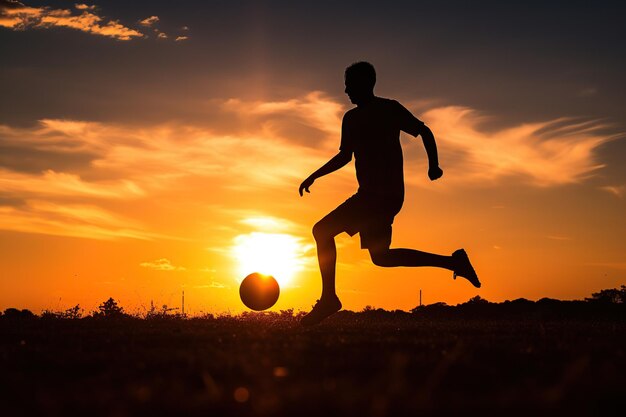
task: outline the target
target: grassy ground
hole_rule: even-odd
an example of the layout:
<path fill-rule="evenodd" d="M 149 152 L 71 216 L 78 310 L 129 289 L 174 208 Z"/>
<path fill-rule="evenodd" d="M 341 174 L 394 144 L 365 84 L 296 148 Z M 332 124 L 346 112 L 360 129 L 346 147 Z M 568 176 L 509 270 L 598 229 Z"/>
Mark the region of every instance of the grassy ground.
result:
<path fill-rule="evenodd" d="M 44 319 L 0 320 L 0 398 L 4 416 L 42 415 L 121 416 L 151 415 L 192 416 L 304 416 L 491 415 L 608 415 L 622 408 L 626 392 L 626 325 L 623 319 L 492 319 L 426 318 L 408 314 L 350 313 L 346 311 L 311 329 L 302 328 L 291 315 L 249 315 L 244 318 L 127 320 L 86 319 L 76 320 Z"/>

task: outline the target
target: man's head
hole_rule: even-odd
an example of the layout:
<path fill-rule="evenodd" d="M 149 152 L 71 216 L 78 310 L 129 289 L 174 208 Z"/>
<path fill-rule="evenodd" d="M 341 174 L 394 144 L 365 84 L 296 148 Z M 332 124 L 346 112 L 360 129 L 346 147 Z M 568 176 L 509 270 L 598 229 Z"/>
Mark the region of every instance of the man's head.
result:
<path fill-rule="evenodd" d="M 376 82 L 376 73 L 373 65 L 367 62 L 362 61 L 353 64 L 346 68 L 345 73 L 345 92 L 349 97 L 352 103 L 357 104 L 362 103 L 363 101 L 373 97 L 373 89 Z"/>

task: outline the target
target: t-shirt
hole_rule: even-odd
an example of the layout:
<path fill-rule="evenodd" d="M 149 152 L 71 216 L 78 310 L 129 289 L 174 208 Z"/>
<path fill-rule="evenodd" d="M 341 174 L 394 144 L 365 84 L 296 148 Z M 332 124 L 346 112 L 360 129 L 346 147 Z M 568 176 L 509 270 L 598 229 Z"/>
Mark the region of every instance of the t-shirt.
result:
<path fill-rule="evenodd" d="M 413 136 L 420 134 L 424 123 L 411 114 L 408 110 L 397 101 L 383 98 L 376 97 L 371 101 L 350 110 L 343 117 L 340 150 L 353 152 L 355 157 L 355 165 L 357 178 L 359 185 L 359 192 L 376 194 L 389 197 L 404 198 L 403 157 L 399 136 L 401 130 Z"/>

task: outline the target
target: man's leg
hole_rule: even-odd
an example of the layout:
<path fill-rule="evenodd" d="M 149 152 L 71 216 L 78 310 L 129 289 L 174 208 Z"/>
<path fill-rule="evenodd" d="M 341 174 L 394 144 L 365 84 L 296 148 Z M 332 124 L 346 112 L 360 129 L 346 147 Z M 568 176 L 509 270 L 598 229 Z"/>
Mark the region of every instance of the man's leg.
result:
<path fill-rule="evenodd" d="M 336 267 L 336 259 L 337 255 L 334 237 L 344 231 L 334 222 L 332 217 L 328 216 L 314 225 L 313 230 L 313 234 L 317 247 L 317 253 L 319 266 L 322 279 L 322 299 L 329 297 L 331 298 L 336 297 L 335 283 Z"/>
<path fill-rule="evenodd" d="M 375 265 L 383 267 L 399 267 L 397 266 L 414 267 L 427 266 L 443 268 L 454 271 L 454 260 L 452 256 L 446 256 L 410 249 L 369 248 L 371 259 Z"/>
<path fill-rule="evenodd" d="M 306 326 L 314 325 L 340 310 L 342 305 L 336 294 L 335 287 L 336 255 L 336 249 L 334 237 L 344 231 L 337 216 L 333 212 L 328 215 L 317 223 L 313 228 L 313 234 L 317 245 L 318 259 L 322 280 L 322 295 L 312 310 L 302 318 L 301 323 Z"/>
<path fill-rule="evenodd" d="M 464 277 L 475 287 L 479 288 L 481 284 L 467 255 L 463 249 L 455 251 L 452 256 L 447 256 L 434 254 L 411 249 L 390 249 L 386 247 L 373 247 L 369 249 L 371 258 L 375 265 L 383 267 L 396 267 L 400 266 L 411 267 L 416 267 L 427 266 L 443 268 L 450 270 L 454 272 L 454 279 L 457 275 Z"/>

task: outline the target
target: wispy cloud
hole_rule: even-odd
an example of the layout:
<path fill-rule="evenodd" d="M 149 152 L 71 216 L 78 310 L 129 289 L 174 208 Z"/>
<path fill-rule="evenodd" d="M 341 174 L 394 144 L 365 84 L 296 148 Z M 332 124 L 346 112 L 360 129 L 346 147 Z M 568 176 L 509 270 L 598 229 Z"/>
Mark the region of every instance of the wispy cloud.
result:
<path fill-rule="evenodd" d="M 20 197 L 63 196 L 106 198 L 128 198 L 144 196 L 145 192 L 135 183 L 130 180 L 95 182 L 85 181 L 75 174 L 46 170 L 40 175 L 27 174 L 11 172 L 0 168 L 0 192 L 6 195 L 20 195 Z"/>
<path fill-rule="evenodd" d="M 326 161 L 337 150 L 343 106 L 318 91 L 290 100 L 266 102 L 231 99 L 213 103 L 212 111 L 225 116 L 228 122 L 214 128 L 176 123 L 138 127 L 108 123 L 46 119 L 31 127 L 0 126 L 0 200 L 2 229 L 104 239 L 127 237 L 150 239 L 171 234 L 160 230 L 161 225 L 145 223 L 144 206 L 152 201 L 164 201 L 173 206 L 193 206 L 195 196 L 205 194 L 209 183 L 212 196 L 218 193 L 281 192 L 288 189 L 295 195 L 300 180 Z M 515 126 L 493 132 L 482 128 L 483 117 L 473 110 L 457 107 L 437 107 L 419 115 L 432 129 L 439 142 L 446 183 L 462 182 L 474 186 L 498 186 L 500 180 L 513 178 L 532 186 L 545 187 L 582 182 L 603 165 L 596 157 L 596 148 L 615 137 L 601 133 L 602 124 L 565 119 Z M 236 216 L 217 212 L 223 219 L 230 219 L 236 227 L 271 232 L 296 231 L 294 227 L 259 207 L 257 212 L 229 205 L 228 209 L 237 211 Z M 605 190 L 619 196 L 623 194 L 623 187 L 605 186 Z M 418 152 L 407 151 L 407 158 L 422 157 Z M 343 175 L 352 177 L 353 173 L 346 169 Z M 417 182 L 408 174 L 407 179 Z"/>
<path fill-rule="evenodd" d="M 230 288 L 230 287 L 222 283 L 215 281 L 213 281 L 209 284 L 204 284 L 194 285 L 193 288 L 200 289 L 212 288 L 217 289 L 226 289 Z"/>
<path fill-rule="evenodd" d="M 13 231 L 104 240 L 111 240 L 123 238 L 128 238 L 146 240 L 151 240 L 167 237 L 153 233 L 146 232 L 140 223 L 134 220 L 123 217 L 96 206 L 91 205 L 66 203 L 62 204 L 36 200 L 27 200 L 15 205 L 0 205 L 0 229 Z"/>
<path fill-rule="evenodd" d="M 343 105 L 335 101 L 321 92 L 314 91 L 302 97 L 281 101 L 245 101 L 238 99 L 229 99 L 222 104 L 222 109 L 237 115 L 243 119 L 243 126 L 251 124 L 255 131 L 260 131 L 264 136 L 284 138 L 286 140 L 320 148 L 320 141 L 324 145 L 337 149 L 341 128 L 341 121 L 344 110 Z"/>
<path fill-rule="evenodd" d="M 260 231 L 271 232 L 293 231 L 299 227 L 295 224 L 285 219 L 277 218 L 269 216 L 257 215 L 250 216 L 246 216 L 238 222 L 240 223 Z"/>
<path fill-rule="evenodd" d="M 172 264 L 170 260 L 166 258 L 162 258 L 152 261 L 145 262 L 139 263 L 141 267 L 162 271 L 186 271 L 186 268 L 180 266 L 176 266 Z"/>
<path fill-rule="evenodd" d="M 58 207 L 91 206 L 116 217 L 117 208 L 141 214 L 143 206 L 159 196 L 174 192 L 184 192 L 189 194 L 205 193 L 206 184 L 211 184 L 213 194 L 217 188 L 245 190 L 262 188 L 271 189 L 292 187 L 295 195 L 295 185 L 303 174 L 302 169 L 309 170 L 323 162 L 324 155 L 317 151 L 303 152 L 301 145 L 289 143 L 276 136 L 235 132 L 231 134 L 216 134 L 204 127 L 170 124 L 140 128 L 120 125 L 79 121 L 43 119 L 37 126 L 26 128 L 0 125 L 0 191 L 4 217 L 0 225 L 2 229 L 107 239 L 118 237 L 150 238 L 169 235 L 158 231 L 159 225 L 150 225 L 120 216 L 115 224 L 93 217 L 90 224 L 77 228 L 74 221 L 52 216 L 49 210 L 23 205 L 26 200 L 44 202 Z M 191 203 L 183 199 L 169 203 L 183 205 Z M 16 159 L 24 162 L 15 165 Z"/>
<path fill-rule="evenodd" d="M 619 198 L 623 198 L 623 197 L 626 193 L 626 185 L 606 185 L 608 186 L 604 186 L 600 187 L 600 189 L 609 193 Z"/>
<path fill-rule="evenodd" d="M 189 39 L 189 37 L 187 36 L 177 36 L 175 39 L 176 42 L 184 41 Z"/>
<path fill-rule="evenodd" d="M 78 12 L 67 9 L 55 9 L 48 7 L 29 7 L 17 1 L 9 0 L 1 0 L 0 5 L 0 26 L 17 30 L 24 30 L 32 28 L 40 28 L 65 27 L 96 35 L 103 36 L 125 41 L 145 36 L 140 32 L 126 26 L 115 20 L 108 20 L 96 14 L 94 7 L 83 4 L 78 4 L 74 7 Z"/>
<path fill-rule="evenodd" d="M 80 4 L 75 4 L 75 8 L 78 10 L 94 10 L 98 7 L 94 5 Z"/>
<path fill-rule="evenodd" d="M 139 22 L 142 26 L 150 27 L 152 26 L 160 20 L 158 16 L 151 16 L 149 17 L 144 19 Z"/>
<path fill-rule="evenodd" d="M 502 179 L 517 179 L 529 184 L 542 187 L 579 183 L 593 176 L 596 171 L 604 166 L 597 158 L 595 151 L 603 144 L 621 136 L 603 133 L 608 126 L 596 121 L 579 121 L 569 118 L 561 118 L 542 122 L 526 123 L 495 131 L 490 131 L 481 127 L 488 118 L 469 108 L 451 106 L 429 109 L 421 117 L 433 131 L 442 149 L 444 170 L 449 167 L 455 175 L 447 175 L 447 180 L 489 184 Z"/>

